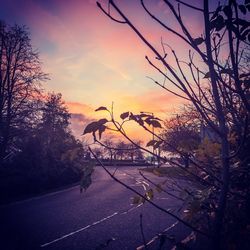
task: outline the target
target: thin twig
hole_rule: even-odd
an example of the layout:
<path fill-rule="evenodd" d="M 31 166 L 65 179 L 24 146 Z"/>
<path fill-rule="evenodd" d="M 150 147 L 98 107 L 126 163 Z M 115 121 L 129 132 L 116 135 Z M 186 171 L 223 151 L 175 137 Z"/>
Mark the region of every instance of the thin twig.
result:
<path fill-rule="evenodd" d="M 140 229 L 143 240 L 144 248 L 147 249 L 147 245 L 144 233 L 143 229 L 142 218 L 142 213 L 140 213 Z"/>

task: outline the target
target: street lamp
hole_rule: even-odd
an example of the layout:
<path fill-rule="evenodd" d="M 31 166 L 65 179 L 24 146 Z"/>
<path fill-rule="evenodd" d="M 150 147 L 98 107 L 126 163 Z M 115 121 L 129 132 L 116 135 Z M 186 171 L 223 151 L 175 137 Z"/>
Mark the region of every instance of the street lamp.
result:
<path fill-rule="evenodd" d="M 154 117 L 154 113 L 152 112 L 141 111 L 140 113 L 143 114 L 149 114 L 153 117 Z M 152 138 L 153 142 L 155 137 L 154 136 L 154 127 L 152 124 Z M 152 145 L 152 150 L 153 156 L 154 158 L 155 152 L 154 145 Z"/>

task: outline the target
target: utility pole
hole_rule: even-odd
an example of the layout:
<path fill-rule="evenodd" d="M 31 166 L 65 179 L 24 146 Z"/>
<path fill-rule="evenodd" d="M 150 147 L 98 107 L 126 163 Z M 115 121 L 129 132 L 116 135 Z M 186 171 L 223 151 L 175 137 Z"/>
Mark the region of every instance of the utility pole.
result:
<path fill-rule="evenodd" d="M 152 116 L 152 119 L 154 117 L 154 113 L 152 112 L 141 111 L 140 113 L 143 114 L 148 114 Z M 154 133 L 154 127 L 152 124 L 152 140 L 154 141 L 155 138 Z M 152 149 L 153 159 L 154 159 L 155 152 L 154 145 L 152 145 Z"/>

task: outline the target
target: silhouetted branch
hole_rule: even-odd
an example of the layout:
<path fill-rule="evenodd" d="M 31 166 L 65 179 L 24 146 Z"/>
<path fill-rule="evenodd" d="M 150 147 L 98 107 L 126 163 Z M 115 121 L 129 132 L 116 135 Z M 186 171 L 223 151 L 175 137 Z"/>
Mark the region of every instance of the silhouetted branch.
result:
<path fill-rule="evenodd" d="M 151 13 L 145 5 L 144 2 L 144 0 L 141 0 L 141 3 L 144 9 L 151 17 L 152 18 L 156 21 L 167 30 L 171 32 L 182 39 L 183 40 L 188 44 L 191 45 L 191 43 L 183 36 L 177 32 L 176 31 L 165 24 L 159 19 Z"/>
<path fill-rule="evenodd" d="M 122 21 L 115 18 L 111 16 L 111 14 L 106 11 L 99 2 L 96 2 L 97 6 L 101 9 L 102 12 L 112 20 L 118 23 L 125 24 L 126 24 L 126 21 Z"/>
<path fill-rule="evenodd" d="M 180 0 L 174 0 L 177 2 L 182 4 L 183 5 L 195 10 L 202 12 L 204 12 L 204 10 L 195 6 L 189 4 Z"/>

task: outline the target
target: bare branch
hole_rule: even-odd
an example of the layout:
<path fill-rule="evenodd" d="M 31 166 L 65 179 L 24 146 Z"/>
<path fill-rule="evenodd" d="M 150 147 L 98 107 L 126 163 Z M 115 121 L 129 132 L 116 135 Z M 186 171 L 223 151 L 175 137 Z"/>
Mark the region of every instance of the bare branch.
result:
<path fill-rule="evenodd" d="M 101 9 L 102 12 L 112 20 L 118 23 L 122 24 L 126 24 L 126 21 L 122 21 L 115 18 L 111 16 L 111 14 L 104 9 L 101 4 L 102 3 L 96 2 L 97 6 Z"/>

